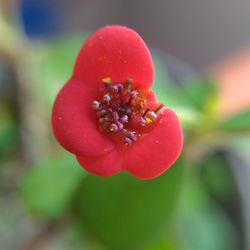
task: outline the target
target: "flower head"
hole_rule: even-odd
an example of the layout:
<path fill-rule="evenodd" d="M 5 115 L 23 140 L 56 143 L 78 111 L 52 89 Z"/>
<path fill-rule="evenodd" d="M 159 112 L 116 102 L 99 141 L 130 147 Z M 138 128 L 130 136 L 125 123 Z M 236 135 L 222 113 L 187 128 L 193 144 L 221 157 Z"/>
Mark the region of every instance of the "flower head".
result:
<path fill-rule="evenodd" d="M 52 124 L 55 136 L 61 145 L 67 150 L 75 155 L 80 165 L 89 172 L 102 176 L 109 176 L 124 170 L 128 171 L 133 175 L 143 179 L 149 179 L 158 176 L 173 164 L 180 154 L 183 142 L 182 130 L 178 119 L 174 112 L 159 103 L 150 87 L 153 82 L 154 71 L 153 64 L 149 51 L 144 42 L 138 34 L 129 28 L 120 26 L 107 26 L 99 30 L 90 37 L 81 49 L 77 58 L 72 76 L 59 93 L 55 102 L 52 115 Z"/>

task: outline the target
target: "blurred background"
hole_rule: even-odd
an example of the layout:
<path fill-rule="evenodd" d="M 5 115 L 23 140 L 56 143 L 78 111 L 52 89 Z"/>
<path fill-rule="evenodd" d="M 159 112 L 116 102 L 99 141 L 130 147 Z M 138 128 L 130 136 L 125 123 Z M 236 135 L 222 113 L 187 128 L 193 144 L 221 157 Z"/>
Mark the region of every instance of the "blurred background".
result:
<path fill-rule="evenodd" d="M 119 0 L 74 0 L 0 0 L 0 250 L 180 250 L 250 250 L 250 146 L 250 2 L 246 0 L 214 0 L 208 1 L 190 0 L 186 1 L 148 0 L 123 1 Z M 141 35 L 150 48 L 155 63 L 155 80 L 154 89 L 160 101 L 177 112 L 183 124 L 185 140 L 182 156 L 165 174 L 153 180 L 147 181 L 138 180 L 125 173 L 108 178 L 100 178 L 87 173 L 79 167 L 73 156 L 61 149 L 52 134 L 50 122 L 51 110 L 55 96 L 71 74 L 75 58 L 82 44 L 93 31 L 108 24 L 119 24 L 131 27 Z"/>

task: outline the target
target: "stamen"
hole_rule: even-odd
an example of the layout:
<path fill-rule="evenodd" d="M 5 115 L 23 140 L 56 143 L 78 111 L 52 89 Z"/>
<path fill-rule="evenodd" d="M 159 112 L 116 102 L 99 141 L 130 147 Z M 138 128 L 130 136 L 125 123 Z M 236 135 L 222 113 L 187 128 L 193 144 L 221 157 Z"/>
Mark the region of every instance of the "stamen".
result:
<path fill-rule="evenodd" d="M 92 102 L 92 108 L 96 110 L 97 110 L 101 107 L 101 103 L 95 100 Z"/>
<path fill-rule="evenodd" d="M 121 93 L 123 89 L 123 85 L 119 83 L 115 85 L 112 85 L 111 87 L 112 91 L 116 93 Z"/>
<path fill-rule="evenodd" d="M 115 110 L 112 114 L 112 119 L 113 117 L 114 122 L 118 122 L 119 120 L 119 116 L 117 112 Z"/>
<path fill-rule="evenodd" d="M 126 137 L 125 140 L 125 145 L 131 145 L 133 143 L 133 139 L 132 141 L 129 137 Z"/>
<path fill-rule="evenodd" d="M 112 79 L 109 77 L 105 77 L 107 78 L 103 78 L 102 81 L 103 83 L 108 84 L 112 83 Z"/>
<path fill-rule="evenodd" d="M 110 132 L 117 132 L 119 129 L 117 125 L 113 123 L 114 124 L 111 124 L 110 128 Z"/>
<path fill-rule="evenodd" d="M 103 93 L 102 102 L 95 100 L 92 103 L 92 108 L 96 110 L 96 114 L 98 119 L 99 125 L 100 130 L 105 133 L 114 135 L 114 139 L 116 134 L 119 135 L 117 139 L 122 136 L 123 143 L 126 145 L 130 145 L 137 141 L 143 132 L 144 131 L 144 127 L 156 121 L 158 117 L 159 117 L 157 113 L 163 108 L 163 103 L 154 109 L 147 108 L 147 92 L 144 90 L 141 91 L 140 88 L 133 88 L 132 84 L 133 82 L 132 78 L 127 78 L 124 84 L 120 83 L 113 83 L 111 77 L 107 77 L 102 79 L 104 86 L 100 89 Z M 133 121 L 130 123 L 131 119 Z"/>
<path fill-rule="evenodd" d="M 111 98 L 112 97 L 108 94 L 105 94 L 103 97 L 103 101 L 106 102 L 110 102 Z"/>
<path fill-rule="evenodd" d="M 120 119 L 121 122 L 123 123 L 127 123 L 128 121 L 128 116 L 127 115 L 123 115 Z"/>
<path fill-rule="evenodd" d="M 149 109 L 146 109 L 144 113 L 142 115 L 143 118 L 146 116 L 149 111 Z"/>
<path fill-rule="evenodd" d="M 147 123 L 147 122 L 142 116 L 139 121 L 139 122 L 141 126 L 145 126 Z"/>
<path fill-rule="evenodd" d="M 120 122 L 115 123 L 117 124 L 118 128 L 118 130 L 122 130 L 123 128 L 123 124 Z"/>
<path fill-rule="evenodd" d="M 137 133 L 134 131 L 129 133 L 129 138 L 133 140 L 134 141 L 136 141 L 138 137 Z"/>
<path fill-rule="evenodd" d="M 130 110 L 132 109 L 126 106 L 123 106 L 119 108 L 119 112 L 123 115 L 128 115 L 129 116 L 130 115 L 132 111 Z"/>
<path fill-rule="evenodd" d="M 106 121 L 105 118 L 99 118 L 99 123 L 104 123 Z"/>
<path fill-rule="evenodd" d="M 165 105 L 161 104 L 153 111 L 156 113 L 160 111 L 164 106 Z"/>
<path fill-rule="evenodd" d="M 155 112 L 151 111 L 147 113 L 147 118 L 151 119 L 152 121 L 157 119 L 157 114 Z"/>
<path fill-rule="evenodd" d="M 107 114 L 107 111 L 105 110 L 101 110 L 97 112 L 97 117 L 101 117 Z"/>
<path fill-rule="evenodd" d="M 129 93 L 130 92 L 132 83 L 133 83 L 133 79 L 129 77 L 126 79 L 126 89 Z"/>
<path fill-rule="evenodd" d="M 119 91 L 119 89 L 117 85 L 113 85 L 111 89 L 114 91 L 112 92 L 118 93 Z"/>
<path fill-rule="evenodd" d="M 133 99 L 138 96 L 138 92 L 139 91 L 135 90 L 131 92 L 131 96 Z"/>
<path fill-rule="evenodd" d="M 123 85 L 120 83 L 119 83 L 116 85 L 118 89 L 118 92 L 122 92 L 123 90 Z"/>

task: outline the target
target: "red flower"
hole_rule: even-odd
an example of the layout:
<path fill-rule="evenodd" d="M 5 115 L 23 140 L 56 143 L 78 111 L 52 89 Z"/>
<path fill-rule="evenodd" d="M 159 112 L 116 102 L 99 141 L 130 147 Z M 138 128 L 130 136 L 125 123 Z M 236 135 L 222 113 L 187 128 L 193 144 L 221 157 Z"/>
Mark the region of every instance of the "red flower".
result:
<path fill-rule="evenodd" d="M 182 130 L 178 119 L 174 112 L 169 109 L 164 108 L 162 104 L 159 104 L 150 88 L 153 82 L 154 71 L 152 59 L 148 49 L 139 35 L 131 29 L 120 26 L 107 26 L 99 30 L 90 37 L 81 49 L 77 58 L 72 76 L 59 93 L 54 104 L 52 119 L 53 130 L 57 139 L 64 148 L 75 155 L 81 166 L 89 172 L 102 176 L 109 176 L 124 170 L 139 178 L 148 179 L 158 176 L 173 164 L 179 156 L 183 142 Z"/>

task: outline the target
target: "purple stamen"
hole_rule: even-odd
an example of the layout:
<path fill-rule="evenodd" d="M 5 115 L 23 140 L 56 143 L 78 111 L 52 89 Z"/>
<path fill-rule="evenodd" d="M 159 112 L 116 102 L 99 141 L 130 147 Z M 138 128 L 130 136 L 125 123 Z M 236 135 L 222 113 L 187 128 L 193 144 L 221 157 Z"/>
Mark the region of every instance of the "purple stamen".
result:
<path fill-rule="evenodd" d="M 144 126 L 148 123 L 146 121 L 142 116 L 139 121 L 139 123 L 143 126 Z"/>
<path fill-rule="evenodd" d="M 112 132 L 117 132 L 119 129 L 117 125 L 113 123 L 112 125 L 111 123 L 110 130 Z"/>
<path fill-rule="evenodd" d="M 135 90 L 131 92 L 131 98 L 134 98 L 138 96 L 138 92 L 139 91 Z"/>
<path fill-rule="evenodd" d="M 119 90 L 117 85 L 113 85 L 112 88 L 112 90 L 116 93 L 118 93 Z"/>
<path fill-rule="evenodd" d="M 122 130 L 124 126 L 123 125 L 122 123 L 118 121 L 116 124 L 118 126 L 118 130 Z"/>
<path fill-rule="evenodd" d="M 103 101 L 105 102 L 109 102 L 111 100 L 111 96 L 109 94 L 105 94 L 103 97 Z"/>
<path fill-rule="evenodd" d="M 114 122 L 118 122 L 119 120 L 119 116 L 117 112 L 115 110 L 112 114 L 112 115 Z"/>
<path fill-rule="evenodd" d="M 137 133 L 133 131 L 134 132 L 130 132 L 129 136 L 131 140 L 136 141 L 138 137 Z"/>
<path fill-rule="evenodd" d="M 123 90 L 123 84 L 119 83 L 116 85 L 118 88 L 118 92 L 122 92 Z"/>
<path fill-rule="evenodd" d="M 126 145 L 130 145 L 134 142 L 128 137 L 125 137 L 125 143 Z"/>
<path fill-rule="evenodd" d="M 134 119 L 142 126 L 146 126 L 158 118 L 158 111 L 160 111 L 164 104 L 160 104 L 156 109 L 152 109 L 146 108 L 145 102 L 147 101 L 147 97 L 143 95 L 140 97 L 140 91 L 136 88 L 132 88 L 133 79 L 127 78 L 125 84 L 119 83 L 113 83 L 111 77 L 107 77 L 102 79 L 104 85 L 101 89 L 103 92 L 102 101 L 100 102 L 95 99 L 92 103 L 92 107 L 96 112 L 97 117 L 99 122 L 99 126 L 101 130 L 107 133 L 117 133 L 124 138 L 124 144 L 129 145 L 133 144 L 141 135 L 136 131 L 138 130 L 132 131 L 133 127 L 133 123 L 131 128 L 129 122 Z"/>
<path fill-rule="evenodd" d="M 123 123 L 127 123 L 128 121 L 128 116 L 127 115 L 123 115 L 120 119 L 121 122 Z"/>
<path fill-rule="evenodd" d="M 100 109 L 101 105 L 101 103 L 95 100 L 92 102 L 92 108 L 96 110 Z"/>

